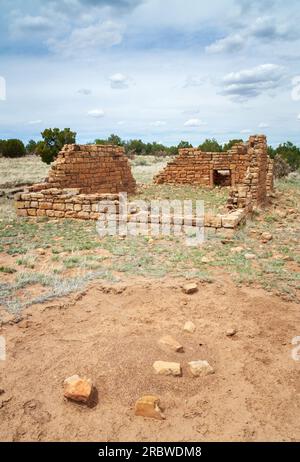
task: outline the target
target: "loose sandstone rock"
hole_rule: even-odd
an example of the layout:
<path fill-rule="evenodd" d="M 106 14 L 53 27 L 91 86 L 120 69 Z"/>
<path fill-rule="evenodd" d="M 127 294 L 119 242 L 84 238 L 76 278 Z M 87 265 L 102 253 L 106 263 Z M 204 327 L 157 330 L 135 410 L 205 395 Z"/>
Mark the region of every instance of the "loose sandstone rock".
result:
<path fill-rule="evenodd" d="M 165 375 L 180 376 L 181 374 L 181 368 L 180 363 L 172 362 L 160 361 L 156 361 L 152 364 L 156 374 L 161 375 Z"/>
<path fill-rule="evenodd" d="M 231 328 L 226 331 L 226 336 L 231 337 L 235 335 L 237 331 L 236 330 L 235 328 Z"/>
<path fill-rule="evenodd" d="M 196 328 L 195 324 L 191 321 L 187 321 L 184 326 L 184 328 L 183 326 L 184 331 L 191 333 L 194 333 L 196 329 Z"/>
<path fill-rule="evenodd" d="M 265 243 L 273 239 L 273 238 L 272 234 L 268 232 L 264 232 L 263 234 L 262 232 L 261 238 L 263 243 Z"/>
<path fill-rule="evenodd" d="M 76 401 L 85 403 L 88 402 L 92 392 L 92 383 L 90 379 L 84 378 L 80 378 L 78 375 L 74 375 L 64 380 L 64 396 L 69 399 Z"/>
<path fill-rule="evenodd" d="M 229 250 L 233 253 L 240 253 L 245 250 L 244 249 L 244 248 L 240 246 L 236 247 L 234 247 Z"/>
<path fill-rule="evenodd" d="M 214 373 L 214 370 L 206 360 L 195 360 L 197 361 L 192 361 L 187 364 L 189 364 L 190 370 L 193 376 L 197 377 L 199 376 L 203 376 Z"/>
<path fill-rule="evenodd" d="M 210 257 L 204 256 L 203 256 L 201 260 L 202 263 L 209 263 L 213 260 L 209 258 Z"/>
<path fill-rule="evenodd" d="M 152 418 L 160 420 L 166 419 L 160 407 L 160 400 L 157 396 L 153 395 L 145 395 L 138 399 L 135 404 L 135 414 L 136 416 L 140 416 Z"/>
<path fill-rule="evenodd" d="M 256 255 L 252 253 L 247 253 L 244 255 L 245 259 L 250 260 L 255 259 L 256 257 Z"/>
<path fill-rule="evenodd" d="M 45 249 L 41 248 L 37 248 L 36 251 L 39 255 L 45 255 L 46 253 Z"/>
<path fill-rule="evenodd" d="M 178 352 L 183 352 L 184 350 L 182 345 L 175 339 L 171 336 L 169 335 L 168 335 L 161 337 L 159 340 L 159 344 L 173 351 Z"/>
<path fill-rule="evenodd" d="M 188 283 L 183 286 L 183 292 L 186 294 L 192 294 L 198 291 L 198 287 L 196 283 Z"/>

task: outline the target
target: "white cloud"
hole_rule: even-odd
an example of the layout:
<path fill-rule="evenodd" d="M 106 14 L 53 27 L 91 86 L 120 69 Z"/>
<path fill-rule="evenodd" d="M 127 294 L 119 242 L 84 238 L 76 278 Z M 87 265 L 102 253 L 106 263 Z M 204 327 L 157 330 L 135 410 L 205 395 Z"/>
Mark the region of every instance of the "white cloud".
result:
<path fill-rule="evenodd" d="M 89 95 L 93 92 L 90 89 L 86 88 L 82 88 L 78 89 L 77 93 L 84 95 Z"/>
<path fill-rule="evenodd" d="M 299 32 L 298 27 L 295 27 L 290 19 L 285 19 L 268 16 L 259 16 L 250 25 L 246 24 L 241 24 L 240 29 L 237 33 L 228 35 L 214 42 L 206 47 L 206 51 L 209 53 L 229 53 L 238 51 L 244 49 L 248 44 L 248 46 L 259 43 L 265 43 L 277 41 L 289 41 L 299 39 Z"/>
<path fill-rule="evenodd" d="M 129 84 L 129 80 L 124 74 L 120 73 L 114 73 L 109 79 L 111 88 L 116 89 L 124 89 L 128 88 Z"/>
<path fill-rule="evenodd" d="M 87 112 L 88 116 L 95 118 L 99 118 L 103 117 L 105 113 L 104 112 L 102 109 L 94 109 Z"/>
<path fill-rule="evenodd" d="M 161 127 L 166 125 L 166 123 L 167 122 L 158 120 L 153 122 L 152 121 L 151 125 L 157 127 Z"/>
<path fill-rule="evenodd" d="M 257 96 L 262 93 L 275 88 L 279 86 L 284 76 L 284 67 L 274 64 L 263 64 L 249 69 L 245 69 L 238 72 L 233 72 L 225 75 L 222 81 L 223 88 L 220 94 L 228 95 L 238 100 L 243 100 Z"/>
<path fill-rule="evenodd" d="M 42 123 L 42 120 L 38 119 L 36 120 L 32 120 L 27 123 L 30 125 L 36 125 Z"/>
<path fill-rule="evenodd" d="M 298 119 L 300 122 L 300 112 L 297 117 L 297 121 Z"/>
<path fill-rule="evenodd" d="M 238 51 L 242 49 L 244 45 L 245 39 L 242 35 L 238 34 L 234 34 L 218 40 L 213 43 L 205 48 L 205 50 L 209 53 L 214 53 L 231 52 Z"/>
<path fill-rule="evenodd" d="M 122 42 L 122 35 L 123 27 L 112 21 L 108 21 L 102 22 L 100 21 L 95 24 L 79 28 L 74 28 L 68 37 L 63 40 L 55 38 L 47 40 L 50 50 L 56 53 L 62 54 L 68 57 L 87 53 L 90 57 L 93 53 L 97 53 L 101 48 L 109 48 Z"/>
<path fill-rule="evenodd" d="M 269 124 L 264 122 L 260 122 L 262 123 L 259 123 L 258 127 L 261 128 L 268 128 L 269 126 Z"/>
<path fill-rule="evenodd" d="M 11 24 L 11 28 L 14 33 L 19 35 L 20 33 L 27 32 L 42 32 L 52 27 L 53 25 L 51 21 L 47 17 L 39 16 L 26 15 L 24 16 L 17 16 Z"/>
<path fill-rule="evenodd" d="M 184 126 L 189 127 L 199 127 L 203 125 L 205 125 L 207 124 L 200 119 L 196 118 L 194 118 L 187 120 L 184 124 Z"/>
<path fill-rule="evenodd" d="M 261 38 L 269 40 L 282 39 L 289 39 L 296 38 L 291 27 L 291 23 L 276 22 L 275 18 L 268 16 L 264 17 L 258 17 L 254 23 L 249 30 L 249 34 L 258 38 Z"/>

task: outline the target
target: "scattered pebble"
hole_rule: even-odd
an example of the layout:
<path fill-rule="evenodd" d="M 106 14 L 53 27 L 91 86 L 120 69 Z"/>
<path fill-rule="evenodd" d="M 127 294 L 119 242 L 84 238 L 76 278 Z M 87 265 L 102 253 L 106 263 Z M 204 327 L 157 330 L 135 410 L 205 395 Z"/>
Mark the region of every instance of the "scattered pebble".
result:
<path fill-rule="evenodd" d="M 187 321 L 184 325 L 183 329 L 185 329 L 183 330 L 190 333 L 194 333 L 196 329 L 196 328 L 195 324 L 191 321 Z"/>
<path fill-rule="evenodd" d="M 198 291 L 198 287 L 196 283 L 188 283 L 183 286 L 183 292 L 186 294 L 192 294 Z"/>
<path fill-rule="evenodd" d="M 190 368 L 190 370 L 193 376 L 198 377 L 198 376 L 202 376 L 215 373 L 214 372 L 214 370 L 206 360 L 195 360 L 197 361 L 192 361 L 188 363 Z"/>
<path fill-rule="evenodd" d="M 261 235 L 262 242 L 265 243 L 273 239 L 273 235 L 271 233 L 267 232 L 263 232 Z"/>
<path fill-rule="evenodd" d="M 92 383 L 90 379 L 85 378 L 81 378 L 77 375 L 74 375 L 64 380 L 64 396 L 69 399 L 80 402 L 87 403 L 91 395 L 92 391 Z"/>
<path fill-rule="evenodd" d="M 181 374 L 181 368 L 180 363 L 172 362 L 160 361 L 156 361 L 152 364 L 156 374 L 161 375 L 165 375 L 180 376 Z"/>
<path fill-rule="evenodd" d="M 45 249 L 41 248 L 37 248 L 36 251 L 39 255 L 45 255 L 46 253 Z"/>
<path fill-rule="evenodd" d="M 184 350 L 182 345 L 175 339 L 171 336 L 169 335 L 168 335 L 161 337 L 159 340 L 159 344 L 168 348 L 176 352 L 183 352 Z"/>
<path fill-rule="evenodd" d="M 256 259 L 256 255 L 252 253 L 246 253 L 244 256 L 246 260 L 251 260 Z"/>
<path fill-rule="evenodd" d="M 231 328 L 226 331 L 226 336 L 231 337 L 235 335 L 237 331 L 235 328 Z"/>
<path fill-rule="evenodd" d="M 152 418 L 160 420 L 166 419 L 160 407 L 160 400 L 157 396 L 153 395 L 145 395 L 138 399 L 135 404 L 135 411 L 134 411 L 136 416 L 140 416 Z"/>
<path fill-rule="evenodd" d="M 245 250 L 244 249 L 244 248 L 240 246 L 236 247 L 234 247 L 230 249 L 231 251 L 231 252 L 235 253 L 239 253 Z"/>

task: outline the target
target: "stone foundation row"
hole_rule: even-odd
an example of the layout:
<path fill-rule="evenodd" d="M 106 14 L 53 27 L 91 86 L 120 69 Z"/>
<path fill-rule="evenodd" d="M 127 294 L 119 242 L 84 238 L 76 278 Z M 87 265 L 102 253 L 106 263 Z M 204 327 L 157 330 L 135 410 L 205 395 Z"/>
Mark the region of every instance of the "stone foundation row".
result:
<path fill-rule="evenodd" d="M 79 189 L 62 189 L 51 188 L 37 192 L 18 193 L 15 198 L 16 202 L 17 214 L 24 217 L 37 217 L 72 218 L 88 220 L 97 220 L 100 218 L 108 221 L 119 220 L 120 204 L 118 194 L 81 194 Z M 203 224 L 203 219 L 194 216 L 187 219 L 182 216 L 178 216 L 174 213 L 168 216 L 160 214 L 155 216 L 150 213 L 150 208 L 147 210 L 139 210 L 134 203 L 129 203 L 125 221 L 129 222 L 148 223 L 158 223 L 162 224 L 168 221 L 171 225 L 204 226 L 210 228 L 236 228 L 241 221 L 246 217 L 247 209 L 238 209 L 226 214 L 205 214 Z"/>

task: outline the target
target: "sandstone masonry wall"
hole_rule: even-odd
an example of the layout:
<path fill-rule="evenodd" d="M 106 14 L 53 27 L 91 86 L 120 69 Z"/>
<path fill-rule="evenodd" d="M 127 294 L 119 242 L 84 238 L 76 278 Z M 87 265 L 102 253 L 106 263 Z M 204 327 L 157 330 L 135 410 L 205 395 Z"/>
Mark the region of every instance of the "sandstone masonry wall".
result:
<path fill-rule="evenodd" d="M 249 156 L 247 150 L 247 146 L 241 143 L 235 145 L 227 152 L 203 152 L 196 148 L 187 148 L 179 150 L 179 154 L 173 161 L 169 162 L 163 171 L 154 177 L 154 182 L 158 184 L 164 183 L 194 184 L 211 187 L 214 185 L 214 171 L 221 170 L 230 170 L 231 174 L 232 185 L 238 184 L 242 182 L 245 176 L 249 163 Z"/>
<path fill-rule="evenodd" d="M 47 181 L 49 187 L 64 188 L 80 188 L 80 193 L 105 193 L 134 192 L 136 185 L 134 178 L 133 178 L 128 160 L 124 153 L 124 148 L 111 145 L 65 145 L 51 166 Z M 45 185 L 41 186 L 45 190 Z"/>

